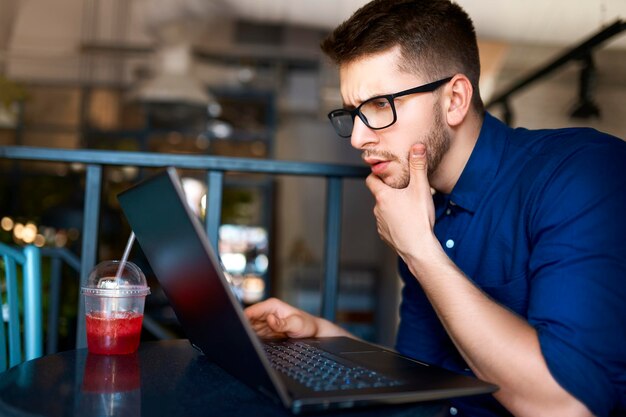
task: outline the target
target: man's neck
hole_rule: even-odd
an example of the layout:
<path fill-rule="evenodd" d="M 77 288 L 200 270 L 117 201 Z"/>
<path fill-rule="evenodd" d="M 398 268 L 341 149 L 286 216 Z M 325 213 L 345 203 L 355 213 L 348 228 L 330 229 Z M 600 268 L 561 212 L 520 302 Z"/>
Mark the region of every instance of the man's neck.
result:
<path fill-rule="evenodd" d="M 461 175 L 464 169 L 478 139 L 484 118 L 474 114 L 470 115 L 469 114 L 463 123 L 451 131 L 451 143 L 448 152 L 444 155 L 438 168 L 430 177 L 430 185 L 438 192 L 445 194 L 450 194 Z"/>

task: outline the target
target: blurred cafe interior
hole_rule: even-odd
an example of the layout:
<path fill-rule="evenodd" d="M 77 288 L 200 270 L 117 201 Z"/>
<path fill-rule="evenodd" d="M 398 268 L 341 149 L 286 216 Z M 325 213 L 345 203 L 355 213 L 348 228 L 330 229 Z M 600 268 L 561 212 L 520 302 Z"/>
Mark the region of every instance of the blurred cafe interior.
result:
<path fill-rule="evenodd" d="M 43 284 L 49 285 L 53 268 L 60 268 L 60 291 L 44 290 L 44 308 L 56 302 L 55 323 L 45 320 L 49 352 L 76 347 L 79 289 L 87 249 L 93 262 L 121 258 L 130 232 L 115 195 L 158 170 L 153 164 L 116 164 L 114 155 L 159 155 L 165 162 L 169 156 L 206 156 L 229 161 L 293 161 L 313 164 L 318 174 L 221 170 L 217 187 L 209 181 L 206 169 L 179 167 L 189 204 L 201 219 L 206 220 L 213 199 L 219 203 L 215 233 L 221 261 L 244 305 L 275 296 L 317 315 L 324 312 L 322 292 L 335 298 L 331 317 L 363 339 L 393 346 L 401 284 L 396 274 L 396 255 L 378 237 L 372 212 L 373 202 L 363 180 L 368 173 L 350 142 L 335 135 L 325 114 L 341 105 L 336 68 L 321 55 L 319 41 L 366 0 L 0 0 L 0 149 L 24 148 L 38 158 L 0 153 L 0 242 L 20 246 L 33 244 L 43 249 Z M 588 125 L 626 139 L 626 33 L 624 26 L 626 3 L 622 0 L 557 0 L 548 2 L 457 0 L 473 18 L 479 39 L 482 66 L 481 93 L 491 112 L 512 125 L 533 128 Z M 150 328 L 144 328 L 143 338 L 184 337 L 137 244 L 129 258 L 144 270 L 152 290 L 145 312 Z M 90 193 L 90 164 L 82 157 L 56 159 L 54 150 L 103 151 L 114 160 L 96 164 L 100 188 Z M 329 165 L 353 169 L 336 184 L 330 181 Z M 332 194 L 340 203 L 336 223 L 329 224 L 328 200 Z M 87 231 L 85 209 L 96 203 L 97 226 Z M 329 292 L 323 277 L 335 267 L 335 292 Z M 51 261 L 61 251 L 65 260 L 59 267 Z M 337 231 L 329 247 L 328 230 Z M 95 244 L 85 244 L 87 234 Z"/>

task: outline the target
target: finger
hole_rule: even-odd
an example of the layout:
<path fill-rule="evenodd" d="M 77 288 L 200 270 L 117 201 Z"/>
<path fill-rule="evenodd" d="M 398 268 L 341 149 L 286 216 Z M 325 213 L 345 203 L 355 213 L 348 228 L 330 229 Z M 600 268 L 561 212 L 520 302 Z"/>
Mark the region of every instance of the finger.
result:
<path fill-rule="evenodd" d="M 268 328 L 267 325 L 263 325 L 259 323 L 257 324 L 253 324 L 252 327 L 253 330 L 258 336 L 263 337 L 270 331 L 272 330 Z"/>
<path fill-rule="evenodd" d="M 262 338 L 270 338 L 285 337 L 285 333 L 275 331 L 270 325 L 267 319 L 271 313 L 261 318 L 259 318 L 254 320 L 250 320 L 251 327 L 258 336 Z"/>
<path fill-rule="evenodd" d="M 372 191 L 373 187 L 376 187 L 379 182 L 380 184 L 380 178 L 373 174 L 369 174 L 365 181 L 366 186 Z"/>
<path fill-rule="evenodd" d="M 382 180 L 382 179 L 377 176 L 373 174 L 370 174 L 366 179 L 365 183 L 367 187 L 373 195 L 376 195 L 379 190 L 386 188 L 385 184 Z"/>
<path fill-rule="evenodd" d="M 254 304 L 244 309 L 244 313 L 249 320 L 263 320 L 263 322 L 268 314 L 277 310 L 280 306 L 279 301 L 271 297 L 270 299 Z"/>
<path fill-rule="evenodd" d="M 245 315 L 250 321 L 258 319 L 263 315 L 263 307 L 260 305 L 263 303 L 258 303 L 250 306 L 244 309 L 244 313 Z"/>

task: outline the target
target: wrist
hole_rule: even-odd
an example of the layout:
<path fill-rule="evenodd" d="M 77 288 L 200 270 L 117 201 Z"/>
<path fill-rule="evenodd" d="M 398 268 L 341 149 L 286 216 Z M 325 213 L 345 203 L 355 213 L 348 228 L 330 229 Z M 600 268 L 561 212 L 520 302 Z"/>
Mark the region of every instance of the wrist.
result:
<path fill-rule="evenodd" d="M 317 326 L 315 337 L 329 337 L 344 336 L 353 337 L 349 332 L 332 322 L 323 318 L 316 317 L 316 328 Z"/>
<path fill-rule="evenodd" d="M 416 262 L 426 262 L 430 259 L 432 255 L 442 250 L 441 245 L 432 231 L 429 232 L 421 233 L 412 240 L 410 245 L 406 245 L 404 248 L 398 247 L 394 248 L 399 255 L 408 263 L 409 261 Z"/>
<path fill-rule="evenodd" d="M 449 258 L 434 234 L 430 234 L 427 236 L 423 236 L 416 248 L 410 252 L 399 254 L 407 265 L 411 273 L 419 280 L 421 274 L 422 275 L 434 266 L 449 261 Z"/>

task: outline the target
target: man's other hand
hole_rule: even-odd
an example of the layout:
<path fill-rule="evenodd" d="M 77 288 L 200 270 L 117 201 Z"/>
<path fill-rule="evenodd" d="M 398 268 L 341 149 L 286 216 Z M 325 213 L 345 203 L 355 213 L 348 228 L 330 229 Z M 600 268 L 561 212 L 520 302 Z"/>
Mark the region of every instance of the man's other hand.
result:
<path fill-rule="evenodd" d="M 297 338 L 318 337 L 341 336 L 351 336 L 347 331 L 326 320 L 312 315 L 275 298 L 271 298 L 246 308 L 244 312 L 258 336 L 262 338 Z"/>

